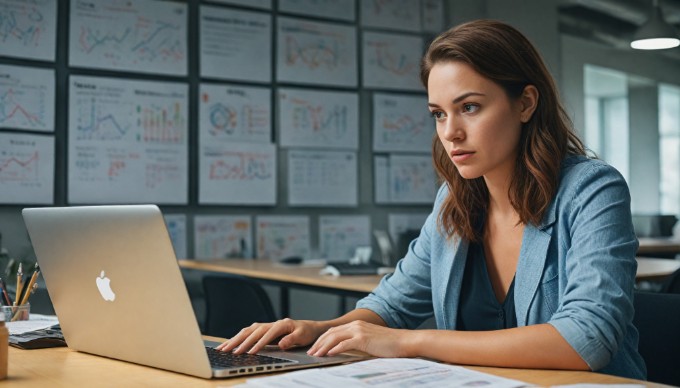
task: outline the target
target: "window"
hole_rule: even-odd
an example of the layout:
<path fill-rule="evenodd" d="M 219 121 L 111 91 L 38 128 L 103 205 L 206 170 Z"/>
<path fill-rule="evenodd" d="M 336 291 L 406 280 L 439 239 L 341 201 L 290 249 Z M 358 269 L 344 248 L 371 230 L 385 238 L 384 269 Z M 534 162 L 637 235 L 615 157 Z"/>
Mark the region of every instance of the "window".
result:
<path fill-rule="evenodd" d="M 661 198 L 660 205 L 662 214 L 680 214 L 680 87 L 668 85 L 661 85 L 659 88 L 659 139 L 660 161 L 660 194 Z"/>

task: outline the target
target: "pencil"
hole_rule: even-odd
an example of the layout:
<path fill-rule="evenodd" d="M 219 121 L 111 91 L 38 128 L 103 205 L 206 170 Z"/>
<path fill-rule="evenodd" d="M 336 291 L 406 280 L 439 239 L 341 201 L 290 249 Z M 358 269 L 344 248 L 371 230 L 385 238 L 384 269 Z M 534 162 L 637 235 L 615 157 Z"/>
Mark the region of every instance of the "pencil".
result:
<path fill-rule="evenodd" d="M 34 271 L 27 286 L 24 289 L 24 294 L 21 300 L 20 306 L 21 305 L 25 304 L 28 300 L 29 296 L 34 292 L 34 286 L 36 285 L 36 281 L 39 275 L 40 271 L 38 264 L 36 262 Z"/>
<path fill-rule="evenodd" d="M 17 272 L 17 276 L 16 291 L 14 305 L 16 305 L 20 300 L 20 299 L 22 292 L 22 285 L 23 287 L 22 280 L 23 278 L 22 263 L 20 263 Z"/>
<path fill-rule="evenodd" d="M 5 301 L 7 306 L 11 306 L 13 303 L 13 302 L 8 292 L 7 291 L 7 287 L 5 282 L 4 279 L 0 278 L 0 285 L 2 288 L 2 294 L 3 298 Z"/>

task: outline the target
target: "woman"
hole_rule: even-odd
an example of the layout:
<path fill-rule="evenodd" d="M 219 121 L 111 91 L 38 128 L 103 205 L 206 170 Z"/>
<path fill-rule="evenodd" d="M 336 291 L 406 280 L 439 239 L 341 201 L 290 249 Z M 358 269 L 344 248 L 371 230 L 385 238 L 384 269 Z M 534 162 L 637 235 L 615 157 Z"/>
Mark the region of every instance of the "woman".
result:
<path fill-rule="evenodd" d="M 452 363 L 527 368 L 591 370 L 644 380 L 646 369 L 637 351 L 638 332 L 632 324 L 632 296 L 636 267 L 635 254 L 638 244 L 632 228 L 629 192 L 622 175 L 605 163 L 588 158 L 560 102 L 555 84 L 535 48 L 519 31 L 498 21 L 481 20 L 464 24 L 445 32 L 433 41 L 423 59 L 421 71 L 437 133 L 433 143 L 434 166 L 445 183 L 439 190 L 432 213 L 392 275 L 384 279 L 371 295 L 359 301 L 356 309 L 335 320 L 318 322 L 285 319 L 273 323 L 253 324 L 219 347 L 223 351 L 254 353 L 279 336 L 282 349 L 313 344 L 308 353 L 319 357 L 356 349 L 381 357 L 423 357 Z M 413 330 L 434 315 L 438 330 Z"/>

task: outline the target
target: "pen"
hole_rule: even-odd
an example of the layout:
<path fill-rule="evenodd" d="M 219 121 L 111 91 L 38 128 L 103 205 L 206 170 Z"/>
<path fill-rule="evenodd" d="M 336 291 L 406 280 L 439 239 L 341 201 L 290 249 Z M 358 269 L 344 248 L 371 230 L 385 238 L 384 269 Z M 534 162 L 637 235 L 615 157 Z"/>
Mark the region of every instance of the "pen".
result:
<path fill-rule="evenodd" d="M 6 306 L 10 306 L 14 303 L 13 302 L 8 292 L 7 291 L 7 287 L 5 282 L 4 279 L 0 278 L 0 287 L 2 287 L 2 296 L 5 301 Z"/>
<path fill-rule="evenodd" d="M 34 269 L 34 271 L 28 283 L 24 288 L 24 294 L 21 300 L 20 306 L 26 303 L 27 303 L 29 296 L 34 292 L 35 288 L 36 285 L 37 287 L 36 281 L 40 273 L 40 270 L 38 265 L 36 261 L 36 263 Z"/>
<path fill-rule="evenodd" d="M 22 280 L 23 278 L 22 263 L 20 263 L 17 272 L 16 292 L 15 297 L 14 305 L 16 305 L 20 300 L 20 299 L 22 292 L 22 285 L 23 287 Z"/>

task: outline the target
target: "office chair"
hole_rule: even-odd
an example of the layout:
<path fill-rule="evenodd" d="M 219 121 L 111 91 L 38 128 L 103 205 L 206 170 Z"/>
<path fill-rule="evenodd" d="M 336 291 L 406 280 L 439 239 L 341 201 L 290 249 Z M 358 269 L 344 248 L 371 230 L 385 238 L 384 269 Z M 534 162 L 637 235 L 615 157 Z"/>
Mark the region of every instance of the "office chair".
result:
<path fill-rule="evenodd" d="M 680 368 L 678 368 L 678 360 L 680 356 L 680 295 L 675 294 L 635 291 L 634 298 L 635 314 L 633 322 L 639 332 L 640 336 L 638 349 L 646 364 L 649 381 L 677 386 L 680 386 Z"/>
<path fill-rule="evenodd" d="M 669 293 L 680 294 L 680 268 L 673 273 L 666 279 L 662 283 L 660 291 L 665 293 Z"/>
<path fill-rule="evenodd" d="M 277 319 L 270 300 L 262 286 L 253 280 L 242 276 L 226 275 L 208 275 L 203 278 L 203 286 L 206 304 L 206 316 L 204 334 L 213 336 L 229 338 L 235 335 L 243 328 L 249 326 L 255 322 L 271 322 Z"/>

